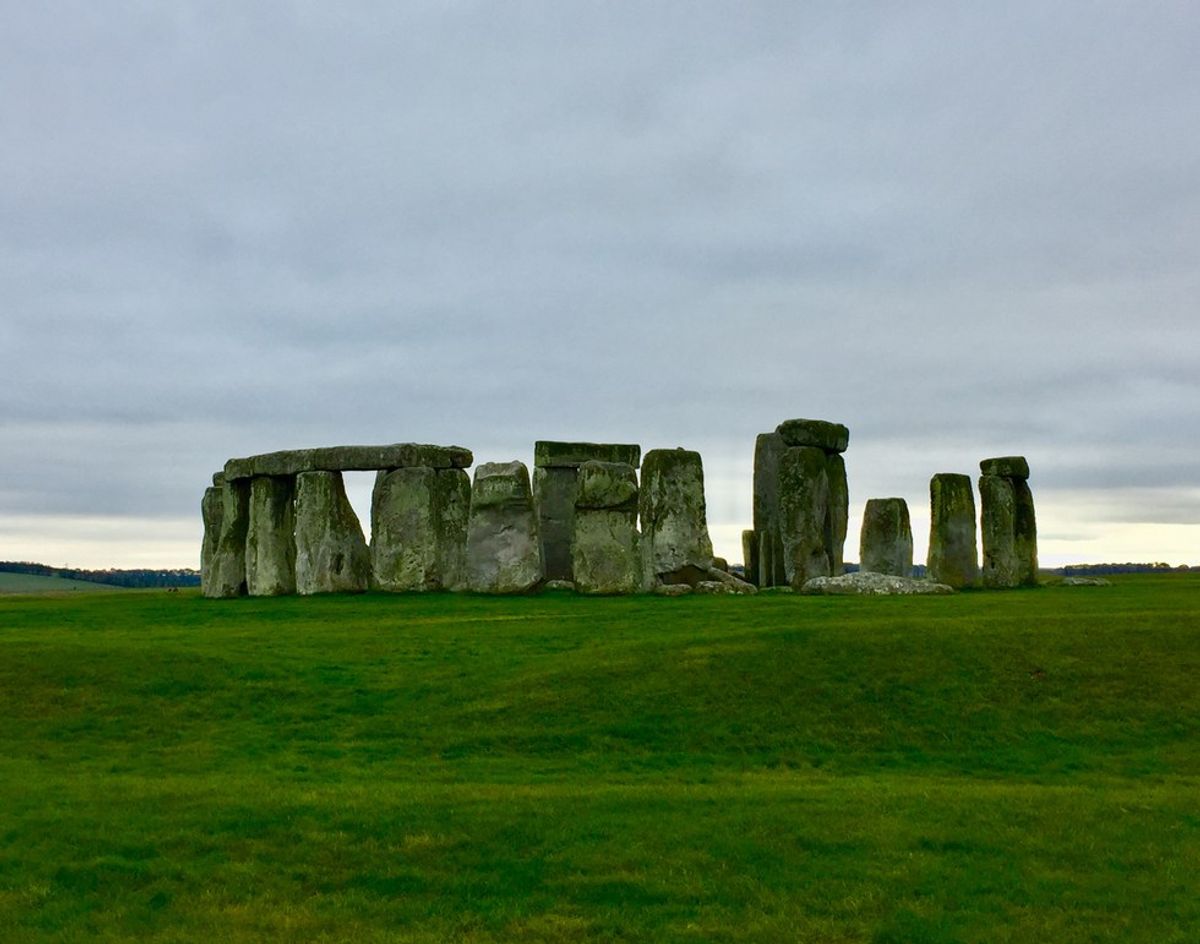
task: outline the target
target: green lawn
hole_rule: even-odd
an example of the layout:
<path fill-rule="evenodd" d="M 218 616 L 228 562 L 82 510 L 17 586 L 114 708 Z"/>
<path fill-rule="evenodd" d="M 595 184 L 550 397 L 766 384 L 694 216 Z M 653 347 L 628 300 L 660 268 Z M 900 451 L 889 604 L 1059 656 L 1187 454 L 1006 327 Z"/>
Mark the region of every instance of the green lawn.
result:
<path fill-rule="evenodd" d="M 913 598 L 719 597 L 588 599 L 562 594 L 513 599 L 439 595 L 217 600 L 160 591 L 0 599 L 0 941 L 527 941 L 1194 942 L 1200 939 L 1200 575 L 1118 577 L 1115 586 Z"/>
<path fill-rule="evenodd" d="M 0 594 L 58 593 L 80 591 L 86 592 L 99 591 L 119 591 L 123 588 L 86 581 L 57 577 L 7 572 L 0 572 Z"/>

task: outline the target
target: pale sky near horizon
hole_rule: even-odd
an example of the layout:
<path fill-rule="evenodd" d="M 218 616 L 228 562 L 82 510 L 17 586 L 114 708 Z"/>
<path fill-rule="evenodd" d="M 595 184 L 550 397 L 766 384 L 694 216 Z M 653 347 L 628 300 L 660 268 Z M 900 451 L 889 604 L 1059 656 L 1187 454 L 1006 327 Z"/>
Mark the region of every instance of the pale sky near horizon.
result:
<path fill-rule="evenodd" d="M 866 498 L 901 495 L 911 507 L 918 560 L 926 550 L 929 475 L 944 470 L 977 474 L 981 457 L 1021 453 L 1030 459 L 1043 562 L 1200 561 L 1200 17 L 1192 3 L 550 3 L 6 3 L 0 54 L 0 367 L 7 386 L 0 422 L 0 558 L 79 566 L 198 566 L 201 491 L 227 457 L 300 446 L 407 441 L 464 444 L 482 461 L 531 458 L 534 439 L 579 439 L 702 451 L 716 552 L 739 561 L 741 528 L 750 526 L 753 437 L 789 417 L 824 417 L 850 426 L 851 561 Z M 369 475 L 348 480 L 360 514 L 367 506 Z"/>

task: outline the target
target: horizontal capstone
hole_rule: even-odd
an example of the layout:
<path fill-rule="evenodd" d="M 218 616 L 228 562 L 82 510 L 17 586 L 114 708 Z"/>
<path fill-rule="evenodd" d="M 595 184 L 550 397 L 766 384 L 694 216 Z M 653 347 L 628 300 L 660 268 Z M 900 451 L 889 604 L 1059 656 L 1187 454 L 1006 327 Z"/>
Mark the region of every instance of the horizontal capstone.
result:
<path fill-rule="evenodd" d="M 227 480 L 235 480 L 260 475 L 292 475 L 313 471 L 367 471 L 413 467 L 446 468 L 468 468 L 474 460 L 471 451 L 462 447 L 406 443 L 384 445 L 362 446 L 336 446 L 274 452 L 243 458 L 231 459 L 226 463 L 224 473 Z"/>

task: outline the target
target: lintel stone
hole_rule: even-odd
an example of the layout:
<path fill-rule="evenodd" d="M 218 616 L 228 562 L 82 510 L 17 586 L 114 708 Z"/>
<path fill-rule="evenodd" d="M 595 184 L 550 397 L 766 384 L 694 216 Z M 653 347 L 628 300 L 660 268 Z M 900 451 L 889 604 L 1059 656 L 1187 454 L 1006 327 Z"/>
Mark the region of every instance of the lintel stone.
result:
<path fill-rule="evenodd" d="M 1010 479 L 1027 480 L 1030 475 L 1029 465 L 1025 457 L 1019 456 L 1009 456 L 985 459 L 980 462 L 981 473 L 985 475 L 994 475 Z"/>
<path fill-rule="evenodd" d="M 369 471 L 413 467 L 446 468 L 466 468 L 474 462 L 471 451 L 462 447 L 406 443 L 383 445 L 325 447 L 282 451 L 229 460 L 224 469 L 225 479 L 234 480 L 260 475 L 284 476 L 313 471 Z"/>
<path fill-rule="evenodd" d="M 534 466 L 544 468 L 576 468 L 588 461 L 596 461 L 627 464 L 636 468 L 640 465 L 641 455 L 641 446 L 634 444 L 609 444 L 578 442 L 536 441 L 534 448 Z"/>
<path fill-rule="evenodd" d="M 806 446 L 819 448 L 828 453 L 843 453 L 848 448 L 849 432 L 845 425 L 821 420 L 805 419 L 789 419 L 779 424 L 776 431 L 790 448 Z"/>

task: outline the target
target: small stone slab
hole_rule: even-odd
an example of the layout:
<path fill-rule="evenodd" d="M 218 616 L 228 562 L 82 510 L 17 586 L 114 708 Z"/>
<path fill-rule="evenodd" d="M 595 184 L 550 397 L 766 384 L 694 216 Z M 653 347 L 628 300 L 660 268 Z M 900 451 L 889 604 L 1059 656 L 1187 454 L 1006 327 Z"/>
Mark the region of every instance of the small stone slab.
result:
<path fill-rule="evenodd" d="M 951 594 L 956 592 L 947 585 L 925 580 L 860 571 L 835 577 L 816 577 L 804 583 L 801 593 L 815 595 L 940 595 Z"/>
<path fill-rule="evenodd" d="M 407 443 L 359 446 L 338 446 L 282 451 L 228 460 L 223 473 L 228 480 L 236 480 L 258 475 L 286 476 L 313 471 L 370 471 L 414 467 L 445 468 L 468 468 L 473 462 L 473 452 L 462 447 Z"/>
<path fill-rule="evenodd" d="M 1011 479 L 1028 480 L 1030 473 L 1029 466 L 1025 457 L 1019 456 L 1009 456 L 985 459 L 980 462 L 981 473 L 985 475 L 993 475 Z"/>
<path fill-rule="evenodd" d="M 843 453 L 848 448 L 849 432 L 845 425 L 821 420 L 805 419 L 792 419 L 782 422 L 777 428 L 777 432 L 789 447 L 806 446 L 819 448 L 828 453 Z"/>
<path fill-rule="evenodd" d="M 577 468 L 585 462 L 594 461 L 626 464 L 636 468 L 640 465 L 641 455 L 641 446 L 634 444 L 607 444 L 580 442 L 536 441 L 534 449 L 534 466 L 541 468 Z"/>

